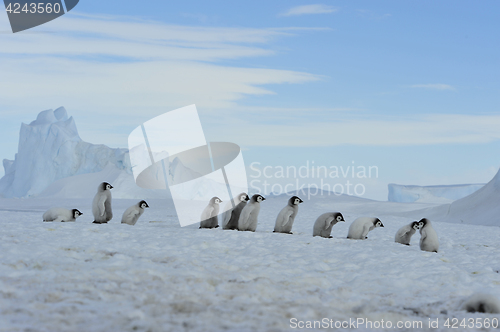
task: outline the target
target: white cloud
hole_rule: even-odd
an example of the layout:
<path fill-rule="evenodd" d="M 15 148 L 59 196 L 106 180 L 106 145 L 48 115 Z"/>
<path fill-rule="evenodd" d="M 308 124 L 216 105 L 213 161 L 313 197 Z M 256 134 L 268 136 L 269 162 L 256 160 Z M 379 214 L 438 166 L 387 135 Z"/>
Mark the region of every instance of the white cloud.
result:
<path fill-rule="evenodd" d="M 260 123 L 247 117 L 232 117 L 232 122 L 225 125 L 225 129 L 219 128 L 215 125 L 210 129 L 211 139 L 215 141 L 227 139 L 232 136 L 233 141 L 243 146 L 325 146 L 348 145 L 373 146 L 404 146 L 461 143 L 484 143 L 500 140 L 500 115 L 457 115 L 453 114 L 439 115 L 432 114 L 398 119 L 381 119 L 373 117 L 362 117 L 349 111 L 347 112 L 338 112 L 322 121 L 306 120 L 313 117 L 309 116 L 302 121 L 293 123 L 286 122 L 278 124 Z M 291 109 L 287 111 L 289 117 L 299 117 L 304 111 Z"/>
<path fill-rule="evenodd" d="M 156 22 L 142 21 L 126 18 L 88 16 L 75 14 L 62 17 L 37 28 L 16 34 L 6 33 L 0 34 L 0 110 L 3 116 L 15 117 L 28 122 L 41 110 L 65 106 L 70 114 L 75 116 L 82 138 L 94 142 L 123 147 L 130 129 L 150 118 L 178 107 L 195 103 L 200 110 L 212 109 L 215 115 L 219 109 L 235 107 L 237 102 L 246 96 L 273 94 L 271 84 L 302 83 L 318 80 L 321 76 L 296 71 L 231 67 L 216 63 L 224 60 L 271 55 L 275 52 L 268 45 L 276 38 L 290 35 L 298 29 L 211 28 L 168 25 Z M 7 15 L 0 15 L 0 29 L 8 26 Z M 12 141 L 18 138 L 4 136 L 5 129 L 0 132 L 0 141 Z"/>
<path fill-rule="evenodd" d="M 420 88 L 436 90 L 454 90 L 456 89 L 452 86 L 447 84 L 417 84 L 410 86 L 413 88 Z"/>
<path fill-rule="evenodd" d="M 294 16 L 310 14 L 325 14 L 337 12 L 339 10 L 336 8 L 328 5 L 318 4 L 314 4 L 310 5 L 305 5 L 293 7 L 289 9 L 289 10 L 285 12 L 280 14 L 279 16 Z"/>

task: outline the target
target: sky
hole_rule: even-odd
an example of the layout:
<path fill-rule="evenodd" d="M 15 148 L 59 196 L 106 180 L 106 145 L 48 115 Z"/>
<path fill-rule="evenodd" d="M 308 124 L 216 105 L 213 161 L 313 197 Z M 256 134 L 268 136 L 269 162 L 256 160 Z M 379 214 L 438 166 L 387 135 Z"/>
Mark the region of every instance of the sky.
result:
<path fill-rule="evenodd" d="M 488 182 L 500 166 L 500 82 L 499 3 L 495 1 L 470 2 L 466 1 L 198 1 L 169 2 L 163 1 L 104 1 L 82 0 L 71 12 L 42 26 L 12 35 L 6 13 L 0 13 L 0 158 L 13 159 L 17 149 L 20 124 L 32 122 L 40 111 L 64 106 L 75 119 L 81 138 L 88 142 L 116 147 L 127 147 L 127 137 L 134 128 L 157 115 L 187 105 L 196 104 L 208 141 L 228 141 L 241 145 L 251 180 L 265 167 L 276 172 L 280 167 L 323 166 L 328 168 L 377 167 L 377 176 L 372 178 L 346 177 L 328 179 L 332 185 L 349 181 L 364 185 L 363 197 L 387 200 L 387 183 L 418 185 L 439 185 Z M 294 179 L 272 177 L 269 182 L 292 183 Z M 319 180 L 306 178 L 304 184 Z"/>

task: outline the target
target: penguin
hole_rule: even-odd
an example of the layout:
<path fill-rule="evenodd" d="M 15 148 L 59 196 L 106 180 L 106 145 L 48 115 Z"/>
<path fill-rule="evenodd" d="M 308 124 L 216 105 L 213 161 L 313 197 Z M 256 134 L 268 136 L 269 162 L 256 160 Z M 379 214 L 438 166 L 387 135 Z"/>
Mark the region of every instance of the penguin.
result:
<path fill-rule="evenodd" d="M 415 232 L 421 228 L 421 224 L 419 222 L 415 221 L 413 222 L 400 228 L 397 232 L 395 236 L 395 242 L 407 245 L 408 245 L 409 247 L 411 238 Z"/>
<path fill-rule="evenodd" d="M 246 193 L 242 193 L 231 201 L 227 203 L 226 207 L 226 211 L 223 215 L 223 220 L 222 225 L 224 230 L 238 230 L 238 220 L 242 210 L 250 199 Z M 235 207 L 233 208 L 232 202 L 234 202 Z"/>
<path fill-rule="evenodd" d="M 83 214 L 77 209 L 73 209 L 71 210 L 63 208 L 51 208 L 43 214 L 43 221 L 46 222 L 75 222 L 77 218 Z"/>
<path fill-rule="evenodd" d="M 344 218 L 342 214 L 338 212 L 329 212 L 321 215 L 317 218 L 314 224 L 313 231 L 313 237 L 320 236 L 326 238 L 332 238 L 331 233 L 333 227 L 336 223 L 341 222 L 345 222 Z"/>
<path fill-rule="evenodd" d="M 258 220 L 258 216 L 260 209 L 260 203 L 266 199 L 259 194 L 255 194 L 245 206 L 242 210 L 238 222 L 238 230 L 243 231 L 250 231 L 255 232 L 257 226 Z"/>
<path fill-rule="evenodd" d="M 113 215 L 112 216 L 111 199 L 111 194 L 110 190 L 114 187 L 110 184 L 106 182 L 102 182 L 98 187 L 98 189 L 93 201 L 92 207 L 92 211 L 94 216 L 94 220 L 93 223 L 99 224 L 106 223 L 112 219 Z"/>
<path fill-rule="evenodd" d="M 144 209 L 149 207 L 149 206 L 146 201 L 142 200 L 140 202 L 128 208 L 123 214 L 121 222 L 123 224 L 135 225 L 140 216 L 144 213 Z"/>
<path fill-rule="evenodd" d="M 200 227 L 198 228 L 215 228 L 219 227 L 218 222 L 219 205 L 222 201 L 220 198 L 216 197 L 212 197 L 207 206 L 202 213 L 201 218 Z"/>
<path fill-rule="evenodd" d="M 349 239 L 360 239 L 362 240 L 367 239 L 367 233 L 377 227 L 385 227 L 382 223 L 378 218 L 372 217 L 359 217 L 350 225 L 347 237 Z"/>
<path fill-rule="evenodd" d="M 420 232 L 421 236 L 420 241 L 420 248 L 422 251 L 435 252 L 437 253 L 439 248 L 439 242 L 438 237 L 436 232 L 432 226 L 430 220 L 424 218 L 419 221 L 420 226 L 421 224 Z"/>
<path fill-rule="evenodd" d="M 471 296 L 465 300 L 462 306 L 462 309 L 468 312 L 473 313 L 478 312 L 483 313 L 496 314 L 500 313 L 500 304 L 497 298 L 491 294 L 481 293 L 476 293 Z"/>
<path fill-rule="evenodd" d="M 293 196 L 288 200 L 288 204 L 281 210 L 277 217 L 275 224 L 274 232 L 292 234 L 291 230 L 296 216 L 298 212 L 298 205 L 304 201 L 297 196 Z"/>

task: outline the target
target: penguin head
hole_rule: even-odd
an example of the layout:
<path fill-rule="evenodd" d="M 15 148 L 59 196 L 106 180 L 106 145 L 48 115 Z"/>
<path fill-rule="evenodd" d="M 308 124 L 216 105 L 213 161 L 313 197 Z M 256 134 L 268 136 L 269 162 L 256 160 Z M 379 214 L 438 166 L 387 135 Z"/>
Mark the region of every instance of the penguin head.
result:
<path fill-rule="evenodd" d="M 245 202 L 251 199 L 249 197 L 246 193 L 241 193 L 243 194 L 240 194 L 239 198 L 240 202 Z"/>
<path fill-rule="evenodd" d="M 334 216 L 335 219 L 333 219 L 337 222 L 345 222 L 345 220 L 342 214 L 340 213 L 335 213 Z"/>
<path fill-rule="evenodd" d="M 73 218 L 75 219 L 82 215 L 83 213 L 81 212 L 77 209 L 73 209 L 72 212 Z"/>
<path fill-rule="evenodd" d="M 149 206 L 146 201 L 142 200 L 138 203 L 138 206 L 143 209 L 145 208 L 149 208 Z"/>
<path fill-rule="evenodd" d="M 223 201 L 221 199 L 217 197 L 213 197 L 210 202 L 212 204 L 219 204 Z"/>
<path fill-rule="evenodd" d="M 417 230 L 419 230 L 421 227 L 420 223 L 416 221 L 413 221 L 411 225 L 412 229 Z"/>
<path fill-rule="evenodd" d="M 110 184 L 106 182 L 104 182 L 100 184 L 99 190 L 102 191 L 109 190 L 113 188 L 114 187 Z"/>
<path fill-rule="evenodd" d="M 303 200 L 301 200 L 298 196 L 294 196 L 289 199 L 289 206 L 290 204 L 292 206 L 297 205 L 303 202 Z"/>
<path fill-rule="evenodd" d="M 379 220 L 381 219 L 375 218 L 374 221 L 374 226 L 377 227 L 384 227 L 383 223 Z"/>
<path fill-rule="evenodd" d="M 420 229 L 424 228 L 426 225 L 430 223 L 428 219 L 424 218 L 423 218 L 418 222 L 420 226 Z"/>
<path fill-rule="evenodd" d="M 265 200 L 265 198 L 259 194 L 254 194 L 256 195 L 253 195 L 251 200 L 253 201 L 251 202 L 255 202 L 259 203 Z"/>

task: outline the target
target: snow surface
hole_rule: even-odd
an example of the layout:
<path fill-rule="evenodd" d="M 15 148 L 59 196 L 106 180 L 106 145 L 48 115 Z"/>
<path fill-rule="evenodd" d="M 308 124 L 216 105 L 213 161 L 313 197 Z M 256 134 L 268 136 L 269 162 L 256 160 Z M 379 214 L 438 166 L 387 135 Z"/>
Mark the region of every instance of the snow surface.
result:
<path fill-rule="evenodd" d="M 500 169 L 492 180 L 475 192 L 461 199 L 454 201 L 451 203 L 438 206 L 425 208 L 421 211 L 417 211 L 417 214 L 423 214 L 440 221 L 451 223 L 461 223 L 475 225 L 500 226 Z"/>
<path fill-rule="evenodd" d="M 472 184 L 450 185 L 420 186 L 410 185 L 388 184 L 388 201 L 395 202 L 401 202 L 408 203 L 412 202 L 431 203 L 450 203 L 455 200 L 460 199 L 473 193 L 484 186 L 484 184 Z"/>
<path fill-rule="evenodd" d="M 328 195 L 313 197 L 306 201 L 300 205 L 293 229 L 294 235 L 272 233 L 276 216 L 287 203 L 288 196 L 269 197 L 262 204 L 257 232 L 198 229 L 196 225 L 180 228 L 170 200 L 148 200 L 149 207 L 135 226 L 120 224 L 121 213 L 138 200 L 113 200 L 114 218 L 109 224 L 92 225 L 91 196 L 84 199 L 0 199 L 0 219 L 3 227 L 0 236 L 0 331 L 291 331 L 290 318 L 296 318 L 301 321 L 331 319 L 338 321 L 361 318 L 377 321 L 422 321 L 427 332 L 428 318 L 439 319 L 440 327 L 431 331 L 449 331 L 443 325 L 447 318 L 500 318 L 494 314 L 468 313 L 461 308 L 465 299 L 475 293 L 488 293 L 500 299 L 500 228 L 446 223 L 432 220 L 440 241 L 440 253 L 423 252 L 418 248 L 419 234 L 414 234 L 410 247 L 395 243 L 394 235 L 400 227 L 415 219 L 404 216 L 435 208 L 431 204 L 379 202 L 353 197 Z M 367 240 L 347 240 L 346 236 L 350 223 L 359 216 L 378 216 L 386 226 L 369 232 Z M 334 225 L 331 239 L 312 237 L 312 227 L 317 216 L 327 211 L 341 211 L 347 222 Z M 84 213 L 75 223 L 42 223 L 43 211 L 54 206 L 80 209 Z M 365 329 L 379 332 L 386 329 Z"/>

